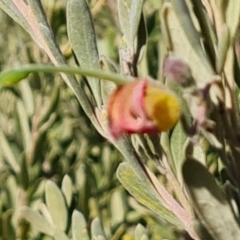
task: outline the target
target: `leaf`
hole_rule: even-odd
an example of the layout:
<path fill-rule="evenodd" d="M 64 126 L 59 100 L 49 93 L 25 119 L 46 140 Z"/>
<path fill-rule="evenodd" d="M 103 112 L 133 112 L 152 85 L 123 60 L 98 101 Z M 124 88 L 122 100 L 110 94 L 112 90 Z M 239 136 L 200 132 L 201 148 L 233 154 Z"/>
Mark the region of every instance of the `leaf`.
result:
<path fill-rule="evenodd" d="M 23 103 L 19 98 L 17 101 L 17 111 L 19 124 L 20 126 L 21 134 L 23 141 L 25 151 L 30 151 L 31 143 L 32 140 L 30 127 L 29 124 L 28 113 L 27 115 L 26 109 Z"/>
<path fill-rule="evenodd" d="M 173 213 L 165 207 L 163 201 L 153 187 L 148 185 L 148 183 L 139 178 L 139 177 L 129 163 L 121 163 L 118 168 L 117 171 L 117 176 L 119 180 L 127 190 L 128 191 L 141 203 L 153 211 L 167 221 L 177 226 L 182 227 L 182 225 L 179 220 L 175 217 Z"/>
<path fill-rule="evenodd" d="M 87 226 L 86 222 L 82 213 L 76 210 L 74 210 L 72 216 L 72 232 L 73 240 L 89 240 L 89 238 L 87 230 Z"/>
<path fill-rule="evenodd" d="M 173 9 L 180 24 L 181 28 L 183 31 L 188 40 L 189 45 L 193 48 L 192 49 L 198 56 L 200 58 L 207 69 L 208 70 L 213 71 L 213 70 L 210 65 L 210 63 L 206 57 L 204 53 L 197 28 L 193 21 L 196 17 L 192 11 L 187 5 L 187 1 L 172 0 L 172 3 Z"/>
<path fill-rule="evenodd" d="M 185 158 L 184 151 L 183 152 L 184 144 L 187 139 L 187 137 L 184 131 L 180 122 L 178 122 L 173 131 L 170 138 L 170 145 L 174 163 L 176 171 L 177 179 L 181 182 L 182 182 L 181 177 L 182 174 L 181 173 L 182 164 Z"/>
<path fill-rule="evenodd" d="M 189 11 L 185 6 L 181 6 L 186 4 L 182 1 L 174 0 L 172 5 L 168 3 L 165 4 L 161 14 L 161 20 L 163 32 L 165 38 L 169 46 L 168 46 L 173 52 L 175 57 L 179 57 L 188 64 L 191 69 L 193 76 L 197 83 L 198 87 L 204 87 L 208 82 L 212 80 L 213 70 L 210 64 L 203 51 L 199 36 L 192 22 Z"/>
<path fill-rule="evenodd" d="M 67 25 L 69 40 L 72 48 L 80 65 L 80 66 L 95 69 L 100 69 L 99 62 L 98 64 L 99 59 L 95 33 L 92 20 L 90 11 L 86 0 L 69 0 L 67 3 Z M 92 78 L 88 78 L 88 82 L 99 107 L 101 105 L 100 92 L 100 80 Z"/>
<path fill-rule="evenodd" d="M 0 128 L 0 148 L 3 154 L 6 159 L 7 163 L 11 166 L 12 170 L 16 173 L 19 173 L 20 171 L 20 167 L 18 161 L 14 155 L 14 154 L 10 145 L 6 138 L 6 137 L 2 130 Z"/>
<path fill-rule="evenodd" d="M 54 224 L 60 230 L 65 231 L 67 224 L 67 211 L 65 201 L 63 196 L 60 190 L 55 183 L 49 180 L 48 180 L 45 185 L 45 191 L 46 203 L 48 207 L 50 213 Z"/>
<path fill-rule="evenodd" d="M 54 230 L 53 226 L 48 222 L 46 220 L 39 212 L 33 210 L 26 206 L 24 206 L 20 208 L 20 217 L 21 217 L 25 219 L 30 223 L 33 228 L 40 232 L 41 232 L 50 236 L 53 236 Z"/>
<path fill-rule="evenodd" d="M 19 189 L 16 177 L 13 175 L 9 175 L 7 179 L 6 180 L 5 184 L 5 188 L 7 192 L 8 196 L 7 201 L 8 199 L 8 203 L 11 207 L 13 209 L 16 211 L 20 210 L 19 209 L 19 205 L 20 205 L 18 198 L 19 194 Z"/>
<path fill-rule="evenodd" d="M 92 236 L 92 240 L 106 240 L 106 239 L 101 223 L 99 219 L 100 218 L 95 217 L 97 218 L 94 218 L 91 224 L 91 230 Z"/>
<path fill-rule="evenodd" d="M 212 237 L 215 239 L 222 240 L 231 239 L 235 240 L 240 239 L 240 230 L 230 206 L 228 202 L 223 194 L 215 182 L 214 178 L 202 164 L 195 160 L 190 158 L 185 161 L 183 168 L 183 177 L 188 190 L 195 210 L 199 218 Z"/>
<path fill-rule="evenodd" d="M 80 208 L 81 210 L 82 208 L 82 213 L 86 216 L 90 215 L 89 214 L 90 209 L 89 208 L 89 199 L 91 196 L 91 187 L 92 181 L 90 184 L 89 178 L 89 174 L 93 180 L 93 181 L 95 180 L 92 174 L 91 169 L 87 168 L 89 167 L 81 164 L 76 170 L 76 174 L 75 179 L 76 177 L 76 183 L 78 187 L 78 204 Z"/>
<path fill-rule="evenodd" d="M 118 6 L 119 18 L 122 30 L 127 43 L 128 48 L 133 49 L 134 45 L 134 41 L 136 37 L 142 12 L 142 10 L 143 0 L 118 0 Z"/>
<path fill-rule="evenodd" d="M 234 43 L 237 31 L 238 31 L 240 22 L 240 1 L 222 1 L 221 4 L 221 10 L 224 15 L 226 24 L 228 28 L 229 32 L 229 42 L 230 42 L 227 54 L 224 68 L 224 72 L 226 80 L 228 84 L 232 91 L 234 91 L 234 84 L 235 86 L 234 80 L 235 78 L 233 70 L 234 62 L 234 47 L 235 43 Z M 226 95 L 227 95 L 225 100 L 227 108 L 228 106 L 232 104 L 231 102 L 232 100 L 227 98 L 231 98 L 233 97 L 236 102 L 238 101 L 235 95 L 231 93 L 230 93 L 232 96 L 228 97 L 227 93 Z"/>
<path fill-rule="evenodd" d="M 211 63 L 214 64 L 216 59 L 216 53 L 214 48 L 215 42 L 216 41 L 215 38 L 216 38 L 211 20 L 210 21 L 210 16 L 208 15 L 206 10 L 204 6 L 203 5 L 203 1 L 199 0 L 195 0 L 190 2 L 193 4 L 193 10 L 197 18 L 201 29 L 202 35 L 204 38 L 204 39 L 203 43 L 206 50 L 206 52 L 211 60 Z"/>
<path fill-rule="evenodd" d="M 143 236 L 139 239 L 142 240 L 148 240 L 149 239 L 147 235 L 141 235 Z"/>
<path fill-rule="evenodd" d="M 70 240 L 67 235 L 63 232 L 57 229 L 55 229 L 54 235 L 54 239 L 57 240 Z"/>
<path fill-rule="evenodd" d="M 223 24 L 221 27 L 221 34 L 218 39 L 218 43 L 217 50 L 218 56 L 216 60 L 216 69 L 217 73 L 221 74 L 224 66 L 224 64 L 226 60 L 227 53 L 229 46 L 229 40 L 230 36 L 228 26 L 227 28 L 226 24 Z"/>
<path fill-rule="evenodd" d="M 240 1 L 223 1 L 222 4 L 222 9 L 225 14 L 226 19 L 226 23 L 229 28 L 230 32 L 231 40 L 232 40 L 235 38 L 237 29 L 238 29 L 240 21 Z"/>
<path fill-rule="evenodd" d="M 71 178 L 67 175 L 65 175 L 62 182 L 62 187 L 61 187 L 63 195 L 64 194 L 68 208 L 71 204 L 72 200 L 72 186 L 73 188 Z"/>
<path fill-rule="evenodd" d="M 130 40 L 130 26 L 129 28 L 130 22 L 130 15 L 131 1 L 133 0 L 118 0 L 118 9 L 119 19 L 121 27 L 124 37 L 126 40 L 126 42 L 129 42 Z"/>
<path fill-rule="evenodd" d="M 28 81 L 21 81 L 18 87 L 20 87 L 19 88 L 21 92 L 21 97 L 26 110 L 28 116 L 32 116 L 34 113 L 35 109 L 35 105 L 34 100 L 33 91 Z"/>
<path fill-rule="evenodd" d="M 142 0 L 132 0 L 130 11 L 130 21 L 129 23 L 130 43 L 131 44 L 133 45 L 137 34 L 141 17 L 142 13 L 142 6 L 144 1 Z"/>
<path fill-rule="evenodd" d="M 119 189 L 118 189 L 114 191 L 111 197 L 110 203 L 111 213 L 111 224 L 114 228 L 115 227 L 124 222 L 127 211 L 126 204 L 126 200 L 124 197 L 124 192 Z"/>
<path fill-rule="evenodd" d="M 140 239 L 145 239 L 147 240 L 148 238 L 147 232 L 146 228 L 145 228 L 140 224 L 139 223 L 135 229 L 135 234 L 134 232 L 135 240 Z"/>

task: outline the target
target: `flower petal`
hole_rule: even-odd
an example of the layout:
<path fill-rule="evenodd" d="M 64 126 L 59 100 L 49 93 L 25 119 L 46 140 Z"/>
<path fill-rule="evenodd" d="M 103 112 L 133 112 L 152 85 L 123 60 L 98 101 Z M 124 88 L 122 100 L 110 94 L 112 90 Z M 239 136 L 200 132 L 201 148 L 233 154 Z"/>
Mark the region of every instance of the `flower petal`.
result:
<path fill-rule="evenodd" d="M 154 133 L 158 132 L 156 125 L 152 121 L 148 119 L 146 115 L 143 107 L 144 103 L 144 96 L 147 80 L 136 80 L 117 88 L 115 92 L 111 96 L 109 100 L 108 109 L 109 126 L 111 134 L 115 139 L 120 138 L 122 134 L 127 133 Z"/>
<path fill-rule="evenodd" d="M 176 96 L 163 87 L 163 88 L 153 84 L 148 84 L 146 89 L 145 98 L 144 96 L 145 107 L 145 111 L 148 117 L 154 121 L 160 131 L 166 131 L 170 129 L 175 125 L 179 118 L 181 113 L 179 100 L 178 100 Z"/>

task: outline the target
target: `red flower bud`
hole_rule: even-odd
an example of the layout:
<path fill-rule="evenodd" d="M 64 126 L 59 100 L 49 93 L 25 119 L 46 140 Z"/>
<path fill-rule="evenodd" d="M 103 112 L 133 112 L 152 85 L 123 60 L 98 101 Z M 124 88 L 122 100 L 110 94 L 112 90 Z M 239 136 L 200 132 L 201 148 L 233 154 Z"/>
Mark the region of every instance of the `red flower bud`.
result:
<path fill-rule="evenodd" d="M 189 86 L 193 84 L 195 84 L 193 79 L 192 76 L 190 67 L 182 60 L 178 58 L 172 56 L 167 58 L 166 57 L 164 64 L 164 73 L 167 78 L 172 81 L 179 84 L 183 87 Z"/>

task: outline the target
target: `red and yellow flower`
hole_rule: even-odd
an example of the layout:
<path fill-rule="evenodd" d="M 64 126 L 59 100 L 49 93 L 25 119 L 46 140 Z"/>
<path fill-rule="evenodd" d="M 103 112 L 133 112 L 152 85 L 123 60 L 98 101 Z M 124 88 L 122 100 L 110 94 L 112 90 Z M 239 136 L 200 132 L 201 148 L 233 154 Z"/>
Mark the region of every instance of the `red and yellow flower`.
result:
<path fill-rule="evenodd" d="M 110 132 L 113 138 L 117 139 L 125 133 L 131 134 L 134 133 L 146 133 L 151 134 L 169 130 L 175 125 L 179 118 L 181 113 L 179 101 L 175 95 L 164 87 L 148 79 L 144 79 L 140 80 L 135 80 L 117 88 L 110 97 L 108 105 L 108 119 Z"/>

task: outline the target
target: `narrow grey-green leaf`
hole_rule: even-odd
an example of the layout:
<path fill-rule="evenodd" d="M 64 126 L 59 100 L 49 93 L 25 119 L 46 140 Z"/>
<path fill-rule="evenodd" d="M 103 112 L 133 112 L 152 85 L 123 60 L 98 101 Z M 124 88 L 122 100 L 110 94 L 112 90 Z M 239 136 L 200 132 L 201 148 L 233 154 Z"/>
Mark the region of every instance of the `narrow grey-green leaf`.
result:
<path fill-rule="evenodd" d="M 63 179 L 61 188 L 63 193 L 65 197 L 66 202 L 68 207 L 70 206 L 72 199 L 72 183 L 71 178 L 67 175 L 65 175 Z"/>
<path fill-rule="evenodd" d="M 75 209 L 72 215 L 72 232 L 73 240 L 89 240 L 89 238 L 87 230 L 87 225 L 84 217 L 82 213 L 76 210 Z"/>
<path fill-rule="evenodd" d="M 6 180 L 5 185 L 5 187 L 7 191 L 8 196 L 8 200 L 14 210 L 19 209 L 19 202 L 17 197 L 16 199 L 16 193 L 20 192 L 19 191 L 19 189 L 16 177 L 14 175 L 10 175 Z"/>
<path fill-rule="evenodd" d="M 129 25 L 130 19 L 130 12 L 131 4 L 132 0 L 118 0 L 118 11 L 120 23 L 123 34 L 126 41 L 127 42 L 131 41 L 130 40 L 130 29 Z"/>
<path fill-rule="evenodd" d="M 170 145 L 174 163 L 178 180 L 181 182 L 182 182 L 181 177 L 181 169 L 184 158 L 185 158 L 183 148 L 184 148 L 184 144 L 186 141 L 187 137 L 184 131 L 180 122 L 178 122 L 173 131 L 170 138 Z"/>
<path fill-rule="evenodd" d="M 28 221 L 34 229 L 42 233 L 46 234 L 50 236 L 53 236 L 54 231 L 54 227 L 48 222 L 46 220 L 39 212 L 33 210 L 26 206 L 24 206 L 20 208 L 20 216 Z"/>
<path fill-rule="evenodd" d="M 62 231 L 58 229 L 55 229 L 54 236 L 53 235 L 54 239 L 55 240 L 70 240 L 66 234 Z"/>
<path fill-rule="evenodd" d="M 26 109 L 23 103 L 19 98 L 17 101 L 17 110 L 19 122 L 20 127 L 21 131 L 21 134 L 25 150 L 25 151 L 29 151 L 31 143 L 31 132 L 29 124 L 28 113 L 27 115 Z"/>
<path fill-rule="evenodd" d="M 225 14 L 226 20 L 226 22 L 230 30 L 230 32 L 231 40 L 235 38 L 236 32 L 239 27 L 240 19 L 240 1 L 222 1 L 222 9 Z"/>
<path fill-rule="evenodd" d="M 122 223 L 124 222 L 127 211 L 126 204 L 126 200 L 124 197 L 124 192 L 119 189 L 118 189 L 114 191 L 111 197 L 110 203 L 111 215 L 111 222 L 112 226 L 117 226 Z"/>
<path fill-rule="evenodd" d="M 202 35 L 204 38 L 204 45 L 206 49 L 206 52 L 211 60 L 211 63 L 214 64 L 216 59 L 216 55 L 214 47 L 215 43 L 215 33 L 213 30 L 213 26 L 209 16 L 205 10 L 203 3 L 201 0 L 191 0 L 193 7 L 194 13 L 195 13 L 198 20 L 199 24 L 201 28 Z"/>
<path fill-rule="evenodd" d="M 89 212 L 89 199 L 91 195 L 91 188 L 90 181 L 88 181 L 89 176 L 87 175 L 90 174 L 91 174 L 89 170 L 86 165 L 81 164 L 75 172 L 75 176 L 76 182 L 78 188 L 78 192 L 79 196 L 78 203 L 79 207 L 82 209 L 82 213 L 86 216 L 88 216 Z"/>
<path fill-rule="evenodd" d="M 124 39 L 125 39 L 127 43 L 127 47 L 130 49 L 134 49 L 134 41 L 136 37 L 142 12 L 142 10 L 143 0 L 118 0 L 118 6 L 119 18 L 122 30 L 124 35 Z"/>
<path fill-rule="evenodd" d="M 166 3 L 161 14 L 162 20 L 161 19 L 162 27 L 164 32 L 164 36 L 170 46 L 169 46 L 173 52 L 175 56 L 180 58 L 186 62 L 189 66 L 191 68 L 192 74 L 197 83 L 198 87 L 203 87 L 211 80 L 214 73 L 201 47 L 199 36 L 196 37 L 196 29 L 192 29 L 194 27 L 190 21 L 189 17 L 190 16 L 186 17 L 184 12 L 176 13 L 173 9 L 171 4 Z M 194 31 L 186 34 L 188 24 L 192 26 L 191 29 Z M 179 21 L 179 17 L 183 18 L 183 24 Z M 177 9 L 179 6 L 177 3 Z M 195 47 L 195 41 L 197 45 Z M 178 1 L 173 1 L 176 3 Z"/>
<path fill-rule="evenodd" d="M 15 173 L 19 173 L 20 171 L 20 167 L 18 161 L 15 157 L 12 150 L 10 145 L 6 138 L 6 137 L 2 130 L 0 128 L 0 148 L 7 162 L 11 167 Z"/>
<path fill-rule="evenodd" d="M 35 105 L 33 94 L 33 90 L 32 90 L 28 81 L 21 81 L 18 87 L 20 87 L 19 88 L 21 92 L 21 97 L 27 113 L 29 115 L 27 116 L 32 116 L 34 113 L 34 107 L 35 109 L 34 103 Z"/>
<path fill-rule="evenodd" d="M 201 59 L 202 63 L 206 69 L 207 70 L 212 72 L 213 70 L 211 67 L 210 63 L 207 58 L 202 48 L 202 44 L 201 43 L 199 34 L 193 22 L 192 18 L 193 16 L 195 17 L 193 12 L 189 11 L 193 11 L 188 8 L 186 1 L 180 0 L 171 0 L 172 3 L 174 11 L 183 31 L 184 31 L 185 35 L 189 41 L 188 44 L 191 45 L 192 49 L 196 54 Z"/>
<path fill-rule="evenodd" d="M 101 240 L 99 239 L 104 240 L 106 239 L 105 234 L 103 230 L 102 225 L 99 219 L 100 218 L 94 218 L 91 224 L 91 229 L 92 239 Z"/>
<path fill-rule="evenodd" d="M 212 237 L 219 240 L 225 240 L 227 239 L 236 240 L 240 239 L 240 231 L 239 226 L 236 221 L 234 215 L 228 202 L 222 192 L 217 185 L 214 178 L 202 164 L 197 161 L 193 159 L 187 159 L 183 166 L 183 177 L 190 195 L 191 200 L 195 210 L 199 218 Z"/>
<path fill-rule="evenodd" d="M 133 0 L 131 1 L 130 16 L 130 23 L 129 21 L 130 29 L 129 31 L 130 35 L 130 44 L 134 45 L 134 41 L 136 37 L 138 29 L 141 16 L 142 12 L 142 10 L 143 0 Z"/>
<path fill-rule="evenodd" d="M 95 69 L 99 69 L 100 67 L 98 61 L 99 59 L 97 47 L 95 33 L 92 21 L 90 10 L 86 1 L 87 0 L 69 0 L 67 3 L 67 25 L 69 40 L 72 48 L 80 65 L 80 66 Z M 101 105 L 100 90 L 100 80 L 93 78 L 88 78 L 89 84 L 96 100 L 99 107 Z"/>
<path fill-rule="evenodd" d="M 217 50 L 216 68 L 217 73 L 221 74 L 225 63 L 228 50 L 229 46 L 229 40 L 230 36 L 228 26 L 227 28 L 226 24 L 223 24 L 221 27 L 221 35 L 219 36 Z"/>
<path fill-rule="evenodd" d="M 164 219 L 177 226 L 182 227 L 181 223 L 174 214 L 163 205 L 164 204 L 158 193 L 151 186 L 147 185 L 150 183 L 145 182 L 141 179 L 139 177 L 129 163 L 121 163 L 118 168 L 117 172 L 117 176 L 119 180 L 128 191 L 141 203 L 153 211 Z"/>
<path fill-rule="evenodd" d="M 47 205 L 53 221 L 54 225 L 58 228 L 63 231 L 65 231 L 67 223 L 67 211 L 65 201 L 63 196 L 60 190 L 55 183 L 49 180 L 48 180 L 45 185 L 45 191 L 46 203 Z"/>
<path fill-rule="evenodd" d="M 139 239 L 142 240 L 149 240 L 148 236 L 146 235 L 141 235 L 143 236 Z"/>
<path fill-rule="evenodd" d="M 138 240 L 139 238 L 139 240 L 143 238 L 148 239 L 147 231 L 146 228 L 145 228 L 140 224 L 139 223 L 135 229 L 134 236 L 135 236 L 135 240 Z"/>

